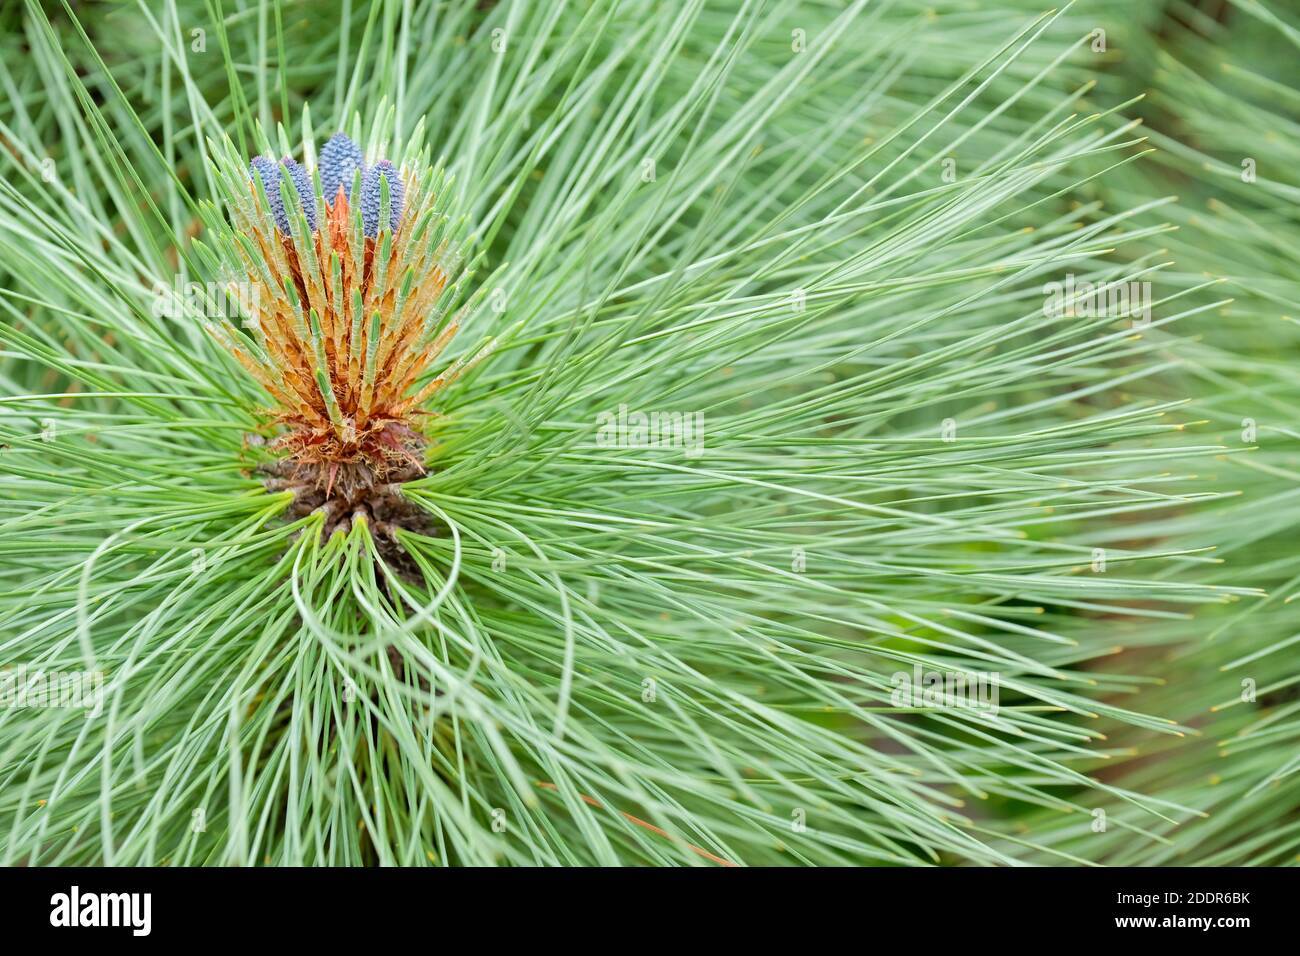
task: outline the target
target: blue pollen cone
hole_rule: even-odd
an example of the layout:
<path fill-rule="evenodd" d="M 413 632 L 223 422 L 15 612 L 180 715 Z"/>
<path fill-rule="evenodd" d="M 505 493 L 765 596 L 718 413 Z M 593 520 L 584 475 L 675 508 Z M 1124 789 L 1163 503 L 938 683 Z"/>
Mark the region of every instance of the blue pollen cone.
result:
<path fill-rule="evenodd" d="M 317 228 L 317 204 L 312 179 L 304 166 L 287 157 L 281 161 L 288 171 L 303 210 L 310 232 Z M 287 209 L 282 220 L 277 219 L 277 226 L 287 235 L 291 234 L 289 226 Z"/>
<path fill-rule="evenodd" d="M 355 171 L 362 166 L 362 149 L 344 133 L 338 132 L 331 137 L 321 149 L 318 160 L 318 165 L 324 198 L 329 203 L 333 203 L 341 184 L 346 198 L 351 199 L 350 193 Z"/>
<path fill-rule="evenodd" d="M 278 163 L 270 158 L 258 156 L 250 162 L 250 174 L 260 178 L 268 200 L 273 218 L 279 231 L 286 235 L 292 235 L 288 210 L 282 194 L 279 166 L 283 164 L 288 171 L 307 221 L 310 230 L 315 230 L 317 223 L 317 203 L 311 179 L 305 168 L 289 157 Z"/>
<path fill-rule="evenodd" d="M 390 199 L 390 215 L 389 228 L 395 233 L 401 218 L 404 196 L 404 185 L 396 168 L 389 160 L 382 160 L 365 171 L 361 191 L 361 205 L 364 234 L 368 237 L 374 238 L 378 237 L 381 200 L 381 180 L 387 180 Z"/>
<path fill-rule="evenodd" d="M 278 165 L 275 160 L 261 156 L 252 159 L 250 166 L 250 176 L 256 175 L 260 179 L 268 200 L 273 217 L 279 228 L 285 228 L 279 224 L 283 221 L 287 226 L 287 217 L 285 213 L 280 188 L 280 177 Z"/>

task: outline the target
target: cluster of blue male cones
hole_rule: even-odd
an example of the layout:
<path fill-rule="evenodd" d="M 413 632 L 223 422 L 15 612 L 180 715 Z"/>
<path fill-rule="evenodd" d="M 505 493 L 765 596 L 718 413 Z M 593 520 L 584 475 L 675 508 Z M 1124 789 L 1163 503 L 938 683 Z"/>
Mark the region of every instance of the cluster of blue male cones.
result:
<path fill-rule="evenodd" d="M 371 238 L 378 237 L 382 216 L 382 195 L 386 183 L 389 200 L 389 229 L 396 232 L 403 211 L 404 186 L 397 168 L 386 158 L 369 165 L 365 164 L 362 149 L 344 133 L 340 132 L 330 138 L 321 150 L 317 162 L 322 197 L 328 206 L 336 203 L 340 193 L 351 203 L 354 191 L 359 192 L 364 236 Z M 290 235 L 290 209 L 282 192 L 281 165 L 286 170 L 309 229 L 315 231 L 320 220 L 317 196 L 311 176 L 305 167 L 288 156 L 278 161 L 260 155 L 250 162 L 250 174 L 259 177 L 266 194 L 277 227 L 284 235 Z"/>

